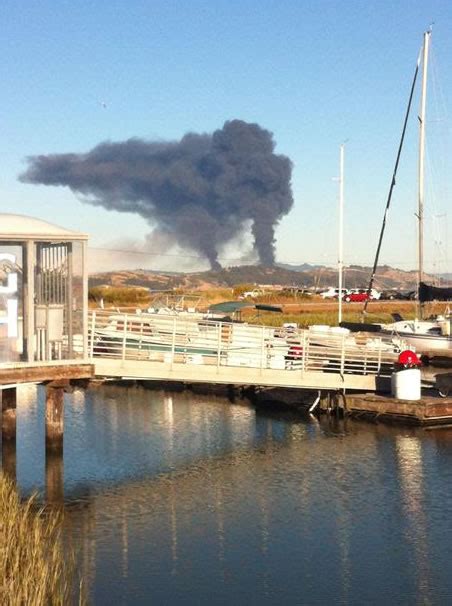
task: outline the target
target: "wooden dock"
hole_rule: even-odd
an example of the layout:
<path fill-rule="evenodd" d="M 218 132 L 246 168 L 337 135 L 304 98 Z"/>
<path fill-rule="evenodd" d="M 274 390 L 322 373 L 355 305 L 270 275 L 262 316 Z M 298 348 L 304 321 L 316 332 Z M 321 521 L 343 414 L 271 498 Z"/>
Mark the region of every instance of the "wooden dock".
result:
<path fill-rule="evenodd" d="M 17 403 L 17 385 L 28 383 L 37 383 L 45 385 L 46 404 L 45 411 L 45 465 L 47 497 L 49 501 L 61 502 L 63 491 L 63 449 L 64 427 L 64 392 L 71 389 L 71 381 L 90 379 L 94 377 L 94 366 L 90 361 L 72 360 L 54 360 L 45 362 L 0 363 L 0 370 L 1 432 L 2 467 L 4 473 L 15 481 L 16 477 Z"/>
<path fill-rule="evenodd" d="M 92 378 L 94 375 L 94 365 L 89 361 L 82 362 L 70 360 L 54 360 L 49 362 L 21 363 L 4 363 L 0 364 L 0 386 L 9 384 L 30 383 L 45 383 L 55 381 Z"/>
<path fill-rule="evenodd" d="M 345 414 L 370 418 L 377 420 L 394 421 L 419 425 L 437 425 L 452 424 L 452 397 L 444 398 L 425 396 L 418 401 L 398 399 L 384 395 L 368 394 L 345 394 Z"/>

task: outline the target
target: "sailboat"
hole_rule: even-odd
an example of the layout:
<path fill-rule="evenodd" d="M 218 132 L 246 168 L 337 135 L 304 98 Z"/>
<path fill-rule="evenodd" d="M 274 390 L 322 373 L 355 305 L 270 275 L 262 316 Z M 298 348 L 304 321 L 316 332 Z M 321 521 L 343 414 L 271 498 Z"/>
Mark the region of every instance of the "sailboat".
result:
<path fill-rule="evenodd" d="M 440 351 L 452 351 L 452 345 L 451 328 L 452 318 L 450 314 L 447 316 L 442 316 L 429 320 L 416 319 L 412 320 L 405 320 L 401 318 L 396 319 L 393 323 L 382 326 L 381 333 L 399 337 L 409 346 L 415 348 L 416 352 L 421 353 Z"/>
<path fill-rule="evenodd" d="M 417 214 L 418 224 L 418 311 L 421 319 L 405 320 L 397 314 L 393 314 L 394 322 L 389 324 L 360 324 L 347 323 L 346 327 L 354 331 L 368 331 L 399 337 L 407 346 L 412 347 L 419 352 L 452 350 L 452 317 L 449 312 L 444 316 L 431 319 L 422 319 L 422 304 L 428 301 L 437 300 L 452 301 L 452 288 L 439 288 L 430 286 L 424 282 L 424 270 L 423 266 L 424 246 L 423 228 L 424 216 L 424 173 L 427 77 L 428 62 L 431 33 L 431 28 L 424 33 L 423 44 L 417 62 L 397 156 L 386 205 L 372 272 L 367 293 L 371 293 L 378 264 L 379 256 L 389 208 L 404 140 L 419 68 L 422 61 L 422 82 L 419 121 L 419 152 L 418 175 L 418 210 Z M 364 305 L 363 316 L 366 312 L 367 300 Z"/>
<path fill-rule="evenodd" d="M 418 308 L 420 319 L 409 321 L 397 317 L 393 323 L 383 327 L 383 332 L 397 333 L 406 343 L 415 347 L 418 352 L 433 350 L 452 350 L 452 338 L 451 334 L 452 322 L 452 315 L 438 317 L 430 320 L 422 319 L 422 306 L 426 301 L 437 300 L 452 300 L 452 288 L 439 288 L 428 285 L 424 280 L 424 236 L 423 232 L 424 214 L 424 168 L 425 146 L 426 108 L 428 60 L 431 35 L 431 28 L 424 35 L 422 50 L 422 81 L 419 120 L 419 151 L 418 174 L 418 210 L 417 214 L 418 226 Z"/>

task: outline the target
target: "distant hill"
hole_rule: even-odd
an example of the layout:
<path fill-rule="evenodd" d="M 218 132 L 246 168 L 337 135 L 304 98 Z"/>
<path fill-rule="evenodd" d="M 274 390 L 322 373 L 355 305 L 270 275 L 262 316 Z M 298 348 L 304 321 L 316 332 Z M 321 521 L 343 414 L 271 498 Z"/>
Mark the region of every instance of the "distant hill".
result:
<path fill-rule="evenodd" d="M 177 288 L 181 288 L 193 290 L 203 290 L 216 287 L 229 287 L 239 284 L 250 284 L 292 286 L 310 288 L 314 287 L 320 291 L 337 284 L 338 278 L 337 271 L 331 267 L 317 266 L 311 266 L 305 263 L 302 270 L 290 268 L 286 265 L 267 267 L 260 265 L 231 267 L 218 270 L 193 273 L 178 273 L 160 272 L 140 269 L 134 270 L 105 272 L 91 275 L 89 280 L 90 286 L 108 285 L 121 287 L 130 286 L 136 286 L 148 288 L 154 290 L 171 290 Z M 379 289 L 399 288 L 403 290 L 412 290 L 416 288 L 416 271 L 405 271 L 387 266 L 378 268 L 374 286 Z M 346 267 L 344 275 L 345 287 L 352 288 L 367 287 L 372 268 L 356 265 Z M 432 276 L 426 276 L 427 281 L 433 281 Z"/>
<path fill-rule="evenodd" d="M 276 266 L 281 268 L 299 272 L 310 271 L 317 269 L 321 267 L 320 265 L 314 265 L 307 263 L 303 263 L 299 265 L 296 265 L 284 263 L 276 263 Z"/>

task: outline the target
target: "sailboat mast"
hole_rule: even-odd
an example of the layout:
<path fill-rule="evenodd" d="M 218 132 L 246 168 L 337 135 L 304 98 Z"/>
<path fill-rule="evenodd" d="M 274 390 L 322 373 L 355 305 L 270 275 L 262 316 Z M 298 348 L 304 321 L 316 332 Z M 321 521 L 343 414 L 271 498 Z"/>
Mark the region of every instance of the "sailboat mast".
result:
<path fill-rule="evenodd" d="M 340 324 L 342 320 L 342 299 L 343 277 L 343 219 L 344 197 L 344 143 L 340 147 L 340 166 L 339 189 L 339 234 L 338 257 L 338 286 L 339 290 L 338 295 L 338 324 Z"/>
<path fill-rule="evenodd" d="M 410 114 L 413 97 L 421 60 L 422 48 L 419 53 L 411 86 L 408 104 L 405 115 L 402 132 L 399 145 L 395 164 L 392 177 L 386 204 L 376 252 L 372 271 L 368 288 L 368 297 L 365 302 L 362 313 L 362 320 L 364 317 L 367 312 L 367 307 L 374 281 L 379 259 L 388 214 L 392 198 L 393 191 L 396 183 L 396 177 L 406 133 L 408 120 Z"/>
<path fill-rule="evenodd" d="M 424 38 L 422 62 L 422 79 L 421 96 L 419 118 L 419 151 L 418 174 L 418 211 L 417 215 L 418 223 L 418 285 L 424 280 L 424 261 L 423 257 L 424 253 L 424 197 L 425 187 L 424 183 L 425 173 L 425 127 L 427 83 L 428 62 L 429 48 L 431 29 L 424 33 Z M 422 317 L 422 311 L 421 306 L 418 308 Z"/>

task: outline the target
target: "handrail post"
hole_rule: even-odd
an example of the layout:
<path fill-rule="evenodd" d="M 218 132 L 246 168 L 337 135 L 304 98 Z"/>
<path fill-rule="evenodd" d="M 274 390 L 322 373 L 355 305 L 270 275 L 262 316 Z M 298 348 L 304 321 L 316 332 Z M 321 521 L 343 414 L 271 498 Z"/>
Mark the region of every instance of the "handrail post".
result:
<path fill-rule="evenodd" d="M 217 324 L 218 328 L 218 334 L 217 353 L 217 372 L 219 372 L 220 363 L 221 357 L 221 343 L 222 323 L 220 322 Z"/>
<path fill-rule="evenodd" d="M 95 310 L 91 312 L 91 327 L 89 357 L 89 358 L 93 358 L 94 356 L 94 337 L 95 333 L 96 317 L 96 312 Z"/>
<path fill-rule="evenodd" d="M 302 351 L 301 373 L 304 373 L 306 369 L 307 347 L 308 347 L 307 343 L 306 332 L 307 331 L 303 330 Z"/>
<path fill-rule="evenodd" d="M 346 338 L 345 333 L 343 336 L 342 334 L 341 353 L 340 373 L 343 378 L 345 366 L 345 348 Z"/>
<path fill-rule="evenodd" d="M 170 359 L 171 370 L 173 367 L 174 359 L 175 355 L 176 335 L 176 320 L 177 320 L 176 316 L 174 316 L 173 321 L 172 341 L 171 350 L 171 361 Z"/>
<path fill-rule="evenodd" d="M 377 374 L 379 374 L 380 373 L 381 367 L 382 347 L 382 339 L 380 336 L 379 341 L 378 359 Z"/>
<path fill-rule="evenodd" d="M 126 313 L 124 316 L 123 339 L 122 344 L 122 360 L 125 361 L 126 355 L 126 341 L 127 325 L 128 317 Z"/>

